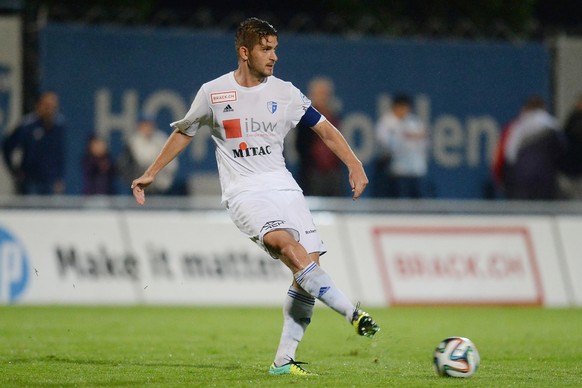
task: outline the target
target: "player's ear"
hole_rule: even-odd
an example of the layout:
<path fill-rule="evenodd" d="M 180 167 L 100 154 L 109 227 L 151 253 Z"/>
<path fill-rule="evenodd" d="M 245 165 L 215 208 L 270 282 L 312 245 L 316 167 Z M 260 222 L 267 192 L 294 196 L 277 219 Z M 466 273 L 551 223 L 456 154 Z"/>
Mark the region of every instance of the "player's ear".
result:
<path fill-rule="evenodd" d="M 239 55 L 241 59 L 246 60 L 248 60 L 249 56 L 249 51 L 247 47 L 243 46 L 240 46 L 238 52 L 239 50 Z"/>

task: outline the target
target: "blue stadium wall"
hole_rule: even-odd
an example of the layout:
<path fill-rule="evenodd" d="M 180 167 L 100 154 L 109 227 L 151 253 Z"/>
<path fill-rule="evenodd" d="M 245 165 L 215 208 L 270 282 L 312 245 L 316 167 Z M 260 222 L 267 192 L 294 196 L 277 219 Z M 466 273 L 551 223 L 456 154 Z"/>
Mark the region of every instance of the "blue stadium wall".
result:
<path fill-rule="evenodd" d="M 431 154 L 426 189 L 427 196 L 442 198 L 482 198 L 491 196 L 490 159 L 501 129 L 518 111 L 524 99 L 533 94 L 541 95 L 549 101 L 551 96 L 550 50 L 540 43 L 521 43 L 383 39 L 379 38 L 349 38 L 280 34 L 276 76 L 291 81 L 305 92 L 309 80 L 315 75 L 327 75 L 335 81 L 337 94 L 343 103 L 342 130 L 373 177 L 374 146 L 373 129 L 380 111 L 388 106 L 391 95 L 404 91 L 413 97 L 416 110 L 431 132 Z M 236 60 L 232 33 L 178 29 L 149 29 L 50 24 L 41 31 L 41 87 L 59 92 L 63 112 L 68 120 L 66 184 L 68 194 L 80 194 L 82 186 L 81 159 L 89 133 L 96 132 L 109 139 L 114 156 L 120 153 L 124 135 L 132 131 L 140 114 L 145 112 L 155 116 L 160 128 L 170 132 L 169 123 L 184 114 L 201 84 L 235 68 Z M 195 171 L 216 171 L 213 146 L 208 136 L 202 135 L 181 155 L 177 186 L 183 186 Z M 287 146 L 289 167 L 295 171 L 294 151 Z M 120 194 L 130 193 L 124 185 L 119 184 Z"/>

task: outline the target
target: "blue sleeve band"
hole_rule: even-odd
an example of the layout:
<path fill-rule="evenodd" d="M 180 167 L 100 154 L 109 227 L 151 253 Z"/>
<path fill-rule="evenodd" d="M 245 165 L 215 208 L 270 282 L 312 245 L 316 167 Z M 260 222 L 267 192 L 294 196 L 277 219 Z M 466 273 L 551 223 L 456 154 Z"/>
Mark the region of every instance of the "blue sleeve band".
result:
<path fill-rule="evenodd" d="M 316 125 L 319 121 L 321 117 L 321 113 L 316 110 L 313 106 L 309 106 L 302 117 L 299 123 L 303 125 L 308 127 L 312 127 Z"/>

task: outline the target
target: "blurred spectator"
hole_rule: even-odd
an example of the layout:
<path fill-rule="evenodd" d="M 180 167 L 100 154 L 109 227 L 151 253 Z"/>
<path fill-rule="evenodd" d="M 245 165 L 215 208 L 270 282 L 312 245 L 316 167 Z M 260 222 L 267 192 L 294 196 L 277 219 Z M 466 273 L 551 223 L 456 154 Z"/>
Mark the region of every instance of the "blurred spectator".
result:
<path fill-rule="evenodd" d="M 379 148 L 376 176 L 378 180 L 376 195 L 382 197 L 411 198 L 419 198 L 423 196 L 422 186 L 423 180 L 427 173 L 428 163 L 428 134 L 422 122 L 412 111 L 412 103 L 409 96 L 402 94 L 394 98 L 392 109 L 381 117 L 376 126 L 376 138 Z"/>
<path fill-rule="evenodd" d="M 344 185 L 341 161 L 324 143 L 318 135 L 310 128 L 297 125 L 296 147 L 299 157 L 299 171 L 298 182 L 305 195 L 314 196 L 344 196 Z M 336 128 L 340 128 L 339 118 L 340 104 L 334 93 L 334 85 L 331 79 L 324 77 L 314 77 L 308 85 L 308 96 L 312 102 L 313 107 L 325 116 Z"/>
<path fill-rule="evenodd" d="M 567 117 L 564 127 L 564 131 L 567 144 L 567 156 L 565 161 L 563 170 L 567 178 L 567 184 L 565 188 L 566 194 L 570 199 L 582 199 L 582 95 L 578 97 L 577 102 Z"/>
<path fill-rule="evenodd" d="M 110 195 L 114 194 L 115 167 L 114 162 L 109 152 L 107 143 L 102 139 L 96 136 L 91 136 L 88 141 L 85 153 L 82 160 L 83 176 L 83 188 L 82 193 L 85 195 Z"/>
<path fill-rule="evenodd" d="M 497 189 L 504 193 L 506 190 L 506 182 L 508 165 L 506 161 L 507 144 L 509 136 L 520 117 L 527 109 L 527 104 L 523 104 L 518 115 L 508 122 L 502 129 L 495 151 L 491 168 L 492 168 L 492 174 L 494 183 Z"/>
<path fill-rule="evenodd" d="M 557 199 L 559 195 L 557 178 L 560 165 L 560 159 L 564 151 L 563 144 L 559 136 L 557 121 L 546 109 L 544 100 L 538 96 L 532 96 L 526 101 L 522 113 L 514 124 L 508 136 L 505 155 L 505 160 L 507 165 L 506 174 L 506 187 L 508 199 L 537 200 L 548 200 Z"/>
<path fill-rule="evenodd" d="M 168 137 L 166 133 L 156 127 L 153 117 L 147 116 L 141 116 L 136 131 L 130 135 L 126 142 L 125 148 L 120 157 L 118 165 L 119 170 L 127 184 L 128 190 L 134 177 L 142 174 L 158 155 L 160 149 L 162 149 Z M 160 195 L 170 193 L 178 167 L 178 160 L 174 159 L 157 175 L 154 183 L 148 187 L 150 193 Z"/>
<path fill-rule="evenodd" d="M 53 92 L 45 92 L 40 97 L 36 105 L 35 111 L 24 116 L 21 123 L 3 142 L 3 157 L 8 168 L 13 177 L 17 193 L 21 194 L 38 195 L 61 194 L 65 191 L 64 178 L 65 158 L 64 141 L 65 131 L 64 118 L 59 112 L 59 100 L 57 94 Z"/>
<path fill-rule="evenodd" d="M 571 172 L 578 175 L 582 173 L 582 97 L 580 95 L 576 104 L 569 114 L 564 127 L 564 131 L 569 146 L 570 156 L 569 161 L 571 164 Z"/>

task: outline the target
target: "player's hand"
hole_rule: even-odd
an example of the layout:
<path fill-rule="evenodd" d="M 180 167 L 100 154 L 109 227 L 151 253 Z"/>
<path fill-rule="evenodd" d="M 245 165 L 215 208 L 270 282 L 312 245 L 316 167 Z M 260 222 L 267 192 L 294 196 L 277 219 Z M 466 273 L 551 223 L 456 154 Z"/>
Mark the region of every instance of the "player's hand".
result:
<path fill-rule="evenodd" d="M 359 198 L 365 189 L 368 183 L 369 182 L 362 165 L 359 164 L 354 167 L 349 169 L 349 179 L 350 185 L 352 189 L 353 195 L 353 201 Z"/>
<path fill-rule="evenodd" d="M 145 187 L 149 186 L 153 182 L 154 178 L 150 176 L 141 176 L 133 181 L 131 185 L 132 192 L 134 197 L 136 201 L 139 205 L 143 205 L 145 202 Z"/>

